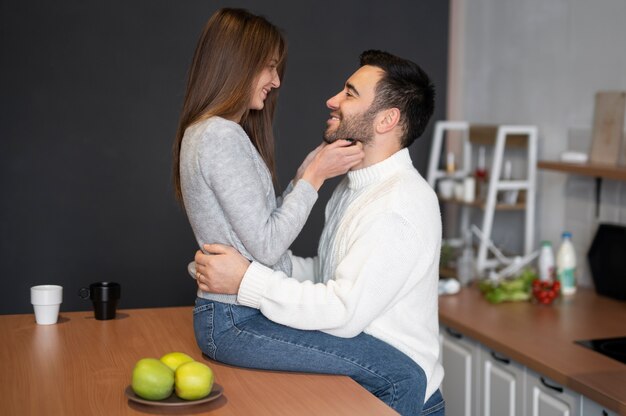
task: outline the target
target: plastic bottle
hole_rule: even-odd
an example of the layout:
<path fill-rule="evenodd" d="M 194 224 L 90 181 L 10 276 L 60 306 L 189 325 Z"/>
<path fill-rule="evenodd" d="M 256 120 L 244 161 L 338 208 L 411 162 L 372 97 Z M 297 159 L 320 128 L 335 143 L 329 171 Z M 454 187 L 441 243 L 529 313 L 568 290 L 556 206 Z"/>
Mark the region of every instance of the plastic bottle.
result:
<path fill-rule="evenodd" d="M 541 281 L 551 281 L 556 277 L 555 262 L 552 245 L 550 241 L 541 241 L 541 248 L 539 258 L 539 277 Z"/>
<path fill-rule="evenodd" d="M 473 280 L 474 276 L 474 254 L 472 244 L 472 235 L 470 230 L 466 230 L 464 237 L 464 245 L 461 256 L 457 260 L 457 275 L 459 281 L 461 285 L 465 286 L 469 284 Z"/>
<path fill-rule="evenodd" d="M 447 152 L 446 165 L 446 172 L 449 176 L 454 174 L 456 170 L 455 159 L 455 154 L 451 152 L 449 152 L 448 154 Z"/>
<path fill-rule="evenodd" d="M 562 237 L 562 241 L 557 254 L 557 275 L 560 282 L 562 294 L 566 296 L 569 295 L 573 295 L 576 291 L 576 281 L 575 277 L 576 261 L 576 256 L 574 247 L 571 240 L 572 234 L 569 232 L 563 232 Z"/>

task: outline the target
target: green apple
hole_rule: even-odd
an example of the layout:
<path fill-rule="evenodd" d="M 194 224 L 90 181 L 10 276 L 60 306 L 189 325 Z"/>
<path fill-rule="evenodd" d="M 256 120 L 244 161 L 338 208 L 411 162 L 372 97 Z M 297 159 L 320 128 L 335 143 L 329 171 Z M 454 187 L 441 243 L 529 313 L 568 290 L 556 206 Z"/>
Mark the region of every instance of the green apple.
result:
<path fill-rule="evenodd" d="M 167 365 L 172 371 L 176 371 L 179 366 L 185 363 L 194 361 L 194 359 L 188 355 L 184 353 L 178 352 L 173 352 L 166 354 L 160 358 L 160 361 Z"/>
<path fill-rule="evenodd" d="M 131 386 L 136 395 L 148 400 L 161 400 L 165 399 L 171 395 L 174 387 L 174 372 L 166 365 L 159 360 L 152 358 L 145 358 L 138 361 L 133 369 Z"/>
<path fill-rule="evenodd" d="M 196 400 L 201 399 L 209 395 L 213 386 L 214 380 L 214 374 L 210 367 L 200 362 L 194 361 L 180 365 L 175 372 L 175 389 L 177 397 L 187 400 Z"/>

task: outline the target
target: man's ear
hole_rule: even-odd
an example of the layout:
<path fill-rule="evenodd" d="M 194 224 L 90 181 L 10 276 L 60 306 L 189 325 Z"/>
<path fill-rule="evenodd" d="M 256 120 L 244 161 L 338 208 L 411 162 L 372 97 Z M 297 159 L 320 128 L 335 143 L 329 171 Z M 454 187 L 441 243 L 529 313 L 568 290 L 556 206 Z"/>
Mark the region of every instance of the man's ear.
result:
<path fill-rule="evenodd" d="M 395 108 L 390 108 L 380 112 L 377 118 L 376 129 L 377 134 L 384 134 L 389 132 L 395 128 L 398 124 L 400 120 L 400 113 L 399 109 Z"/>

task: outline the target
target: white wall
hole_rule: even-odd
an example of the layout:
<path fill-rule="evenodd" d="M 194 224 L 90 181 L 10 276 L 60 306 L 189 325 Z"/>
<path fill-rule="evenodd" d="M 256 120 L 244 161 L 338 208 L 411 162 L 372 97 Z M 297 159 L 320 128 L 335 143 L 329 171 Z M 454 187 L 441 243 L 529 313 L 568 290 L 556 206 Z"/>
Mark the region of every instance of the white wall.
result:
<path fill-rule="evenodd" d="M 539 159 L 556 160 L 562 151 L 572 148 L 589 151 L 595 92 L 600 90 L 626 90 L 626 0 L 451 0 L 451 20 L 448 118 L 466 120 L 477 123 L 537 124 L 540 132 Z M 599 221 L 626 224 L 626 182 L 604 180 L 600 217 L 595 219 L 594 178 L 567 175 L 548 171 L 538 171 L 537 241 L 548 239 L 558 248 L 561 232 L 566 229 L 573 232 L 579 260 L 583 265 L 580 284 L 589 285 L 590 279 L 586 264 L 586 253 Z"/>

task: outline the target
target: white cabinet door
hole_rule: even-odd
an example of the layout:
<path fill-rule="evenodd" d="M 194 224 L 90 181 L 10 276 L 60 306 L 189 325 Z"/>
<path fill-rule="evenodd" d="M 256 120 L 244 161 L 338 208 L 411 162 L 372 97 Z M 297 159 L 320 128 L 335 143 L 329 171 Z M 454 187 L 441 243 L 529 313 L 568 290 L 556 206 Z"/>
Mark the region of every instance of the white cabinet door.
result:
<path fill-rule="evenodd" d="M 442 384 L 442 393 L 446 402 L 446 416 L 472 416 L 478 414 L 479 404 L 479 373 L 478 368 L 480 347 L 476 342 L 464 336 L 449 328 L 443 328 L 442 355 L 442 364 L 444 368 L 444 378 Z"/>
<path fill-rule="evenodd" d="M 617 416 L 617 413 L 610 410 L 593 401 L 590 399 L 583 396 L 582 399 L 582 412 L 581 416 Z"/>
<path fill-rule="evenodd" d="M 526 397 L 527 401 L 526 406 L 526 413 L 530 416 L 580 416 L 581 396 L 578 394 L 561 386 L 545 377 L 543 377 L 527 369 L 526 380 Z"/>
<path fill-rule="evenodd" d="M 525 414 L 524 407 L 525 371 L 524 367 L 512 361 L 508 358 L 489 349 L 483 348 L 481 352 L 482 394 L 482 409 L 481 414 L 485 416 L 522 416 Z"/>

